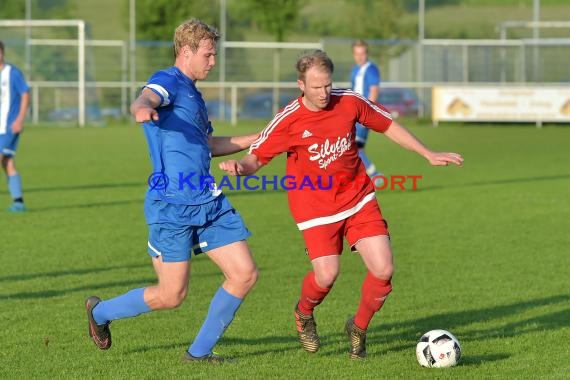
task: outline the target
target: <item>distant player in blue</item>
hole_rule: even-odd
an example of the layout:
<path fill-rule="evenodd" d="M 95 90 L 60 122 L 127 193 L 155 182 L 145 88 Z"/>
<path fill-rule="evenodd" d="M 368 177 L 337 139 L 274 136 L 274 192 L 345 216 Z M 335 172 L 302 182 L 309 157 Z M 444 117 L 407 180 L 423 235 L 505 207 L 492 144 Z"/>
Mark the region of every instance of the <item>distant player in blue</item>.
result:
<path fill-rule="evenodd" d="M 368 60 L 368 46 L 366 42 L 362 40 L 358 40 L 353 43 L 352 48 L 353 56 L 355 63 L 351 73 L 351 88 L 356 92 L 373 102 L 377 102 L 379 91 L 379 86 L 381 79 L 379 68 L 376 64 Z M 356 125 L 356 143 L 359 149 L 359 155 L 365 166 L 368 176 L 372 178 L 381 174 L 365 153 L 365 147 L 369 130 L 358 123 Z M 382 180 L 377 177 L 375 186 L 383 186 L 378 182 Z"/>
<path fill-rule="evenodd" d="M 22 212 L 26 210 L 24 204 L 21 180 L 20 175 L 16 169 L 14 157 L 16 152 L 20 136 L 23 129 L 25 117 L 29 103 L 29 88 L 20 70 L 13 65 L 9 64 L 4 61 L 4 44 L 0 40 L 0 154 L 2 167 L 7 176 L 8 184 L 8 188 L 13 200 L 12 205 L 6 210 L 12 212 Z"/>
<path fill-rule="evenodd" d="M 131 112 L 137 121 L 142 123 L 148 144 L 153 167 L 145 202 L 145 215 L 149 228 L 148 251 L 158 278 L 158 285 L 132 290 L 118 297 L 104 301 L 94 296 L 88 298 L 85 304 L 89 325 L 89 333 L 97 347 L 104 350 L 111 347 L 110 322 L 156 310 L 175 308 L 181 304 L 187 295 L 191 254 L 205 253 L 223 272 L 225 280 L 212 299 L 205 321 L 182 359 L 186 361 L 222 362 L 225 358 L 213 353 L 213 348 L 233 319 L 244 298 L 256 283 L 258 273 L 246 240 L 250 235 L 240 215 L 216 186 L 210 175 L 210 157 L 231 154 L 246 149 L 259 136 L 213 137 L 203 97 L 194 85 L 196 81 L 205 79 L 215 64 L 216 44 L 220 37 L 218 31 L 198 20 L 193 19 L 182 23 L 174 33 L 175 65 L 152 75 L 141 94 L 131 105 Z"/>

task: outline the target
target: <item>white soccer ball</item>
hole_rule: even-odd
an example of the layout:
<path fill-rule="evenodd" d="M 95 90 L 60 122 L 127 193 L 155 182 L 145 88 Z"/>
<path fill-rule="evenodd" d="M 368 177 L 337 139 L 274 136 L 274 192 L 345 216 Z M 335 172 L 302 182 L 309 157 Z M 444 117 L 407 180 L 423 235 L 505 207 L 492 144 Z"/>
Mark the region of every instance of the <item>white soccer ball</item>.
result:
<path fill-rule="evenodd" d="M 461 356 L 461 347 L 459 342 L 455 336 L 448 331 L 444 330 L 433 330 L 424 334 L 420 339 L 416 347 L 416 354 L 419 364 L 424 367 L 432 367 L 439 368 L 455 366 L 459 361 Z"/>

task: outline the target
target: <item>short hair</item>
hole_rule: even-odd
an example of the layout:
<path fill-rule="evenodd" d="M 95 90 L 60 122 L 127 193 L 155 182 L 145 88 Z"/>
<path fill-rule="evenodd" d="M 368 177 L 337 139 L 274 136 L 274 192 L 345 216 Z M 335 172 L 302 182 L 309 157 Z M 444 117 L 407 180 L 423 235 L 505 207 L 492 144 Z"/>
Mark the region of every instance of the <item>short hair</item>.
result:
<path fill-rule="evenodd" d="M 0 52 L 4 53 L 4 44 L 1 40 L 0 43 Z"/>
<path fill-rule="evenodd" d="M 364 40 L 360 39 L 353 42 L 352 46 L 353 50 L 355 47 L 364 47 L 368 52 L 368 45 Z"/>
<path fill-rule="evenodd" d="M 215 44 L 220 38 L 220 34 L 216 28 L 212 27 L 197 19 L 191 19 L 184 22 L 177 27 L 174 34 L 174 55 L 177 56 L 183 47 L 187 45 L 193 52 L 197 52 L 201 41 L 204 40 L 209 40 Z"/>
<path fill-rule="evenodd" d="M 318 67 L 327 71 L 332 75 L 334 71 L 334 65 L 332 61 L 324 51 L 320 50 L 309 50 L 311 51 L 306 51 L 301 54 L 297 61 L 296 66 L 298 77 L 299 80 L 304 81 L 306 72 L 313 67 Z"/>

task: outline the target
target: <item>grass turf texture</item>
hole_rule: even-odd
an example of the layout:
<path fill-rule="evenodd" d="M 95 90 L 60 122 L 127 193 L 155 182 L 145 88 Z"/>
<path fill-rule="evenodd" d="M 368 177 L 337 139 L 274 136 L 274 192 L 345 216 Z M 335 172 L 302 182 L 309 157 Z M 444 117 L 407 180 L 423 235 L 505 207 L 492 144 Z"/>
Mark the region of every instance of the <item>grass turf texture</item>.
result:
<path fill-rule="evenodd" d="M 377 193 L 391 230 L 396 263 L 393 292 L 380 314 L 374 317 L 368 335 L 368 359 L 364 363 L 348 361 L 344 323 L 357 307 L 364 270 L 359 256 L 344 252 L 340 276 L 333 290 L 316 314 L 323 345 L 317 355 L 301 351 L 294 328 L 293 310 L 303 276 L 310 267 L 300 235 L 290 217 L 284 191 L 225 191 L 254 234 L 249 241 L 262 275 L 216 349 L 219 353 L 239 358 L 237 364 L 220 366 L 180 363 L 181 356 L 196 333 L 222 277 L 215 266 L 203 255 L 193 260 L 189 296 L 181 307 L 112 323 L 114 346 L 109 352 L 98 351 L 88 338 L 83 300 L 92 293 L 107 298 L 153 283 L 155 277 L 146 252 L 147 233 L 141 208 L 150 167 L 142 131 L 134 125 L 84 129 L 31 127 L 23 137 L 18 157 L 29 212 L 22 215 L 3 214 L 0 219 L 4 255 L 0 269 L 0 378 L 364 378 L 564 378 L 570 369 L 569 352 L 568 226 L 570 177 L 568 145 L 570 129 L 562 126 L 537 129 L 532 126 L 478 125 L 444 125 L 434 129 L 411 121 L 405 123 L 432 148 L 459 151 L 466 157 L 465 167 L 432 168 L 424 160 L 377 135 L 371 136 L 367 151 L 384 173 L 397 175 L 422 174 L 417 191 L 384 191 Z M 459 367 L 441 370 L 420 368 L 415 359 L 415 345 L 422 333 L 435 328 L 449 329 L 461 341 L 464 356 Z M 238 128 L 218 125 L 217 135 L 245 133 L 261 129 L 263 125 L 242 123 Z M 284 160 L 281 156 L 259 174 L 283 174 Z M 10 199 L 4 187 L 1 198 L 7 207 Z"/>

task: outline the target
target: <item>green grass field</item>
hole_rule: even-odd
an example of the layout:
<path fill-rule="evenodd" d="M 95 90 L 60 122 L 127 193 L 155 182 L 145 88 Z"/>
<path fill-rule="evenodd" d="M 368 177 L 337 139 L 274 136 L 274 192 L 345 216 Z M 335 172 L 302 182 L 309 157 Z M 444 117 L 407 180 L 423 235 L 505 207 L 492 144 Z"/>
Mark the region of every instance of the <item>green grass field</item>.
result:
<path fill-rule="evenodd" d="M 368 335 L 368 359 L 364 362 L 349 362 L 343 325 L 357 306 L 364 269 L 358 255 L 344 253 L 340 278 L 316 314 L 323 345 L 317 355 L 304 353 L 297 342 L 292 312 L 303 276 L 309 268 L 301 237 L 289 214 L 284 191 L 226 191 L 230 199 L 243 215 L 254 236 L 249 240 L 260 270 L 260 279 L 216 349 L 219 353 L 237 357 L 237 364 L 220 366 L 180 363 L 181 356 L 196 333 L 222 276 L 204 255 L 194 259 L 189 295 L 182 307 L 112 323 L 114 346 L 109 352 L 98 351 L 88 338 L 83 300 L 92 293 L 106 298 L 152 283 L 155 277 L 146 252 L 147 231 L 141 207 L 150 167 L 142 131 L 134 125 L 78 128 L 30 127 L 22 138 L 18 158 L 29 212 L 21 215 L 0 214 L 3 254 L 0 270 L 0 378 L 90 378 L 147 379 L 203 378 L 362 379 L 368 378 L 509 379 L 567 378 L 570 367 L 570 291 L 569 250 L 570 130 L 569 126 L 461 125 L 444 125 L 434 128 L 408 121 L 411 130 L 433 148 L 463 152 L 466 161 L 464 167 L 432 168 L 422 159 L 377 135 L 371 136 L 368 151 L 385 173 L 399 175 L 422 174 L 417 191 L 382 191 L 377 194 L 391 230 L 396 263 L 393 292 L 380 314 L 374 317 Z M 422 333 L 435 328 L 451 330 L 462 343 L 463 357 L 459 367 L 441 370 L 420 368 L 415 359 L 415 343 Z M 217 134 L 239 134 L 261 129 L 262 123 L 243 124 L 238 127 L 218 126 Z M 283 174 L 284 160 L 281 156 L 259 174 Z M 4 186 L 0 199 L 4 208 L 10 201 Z"/>

